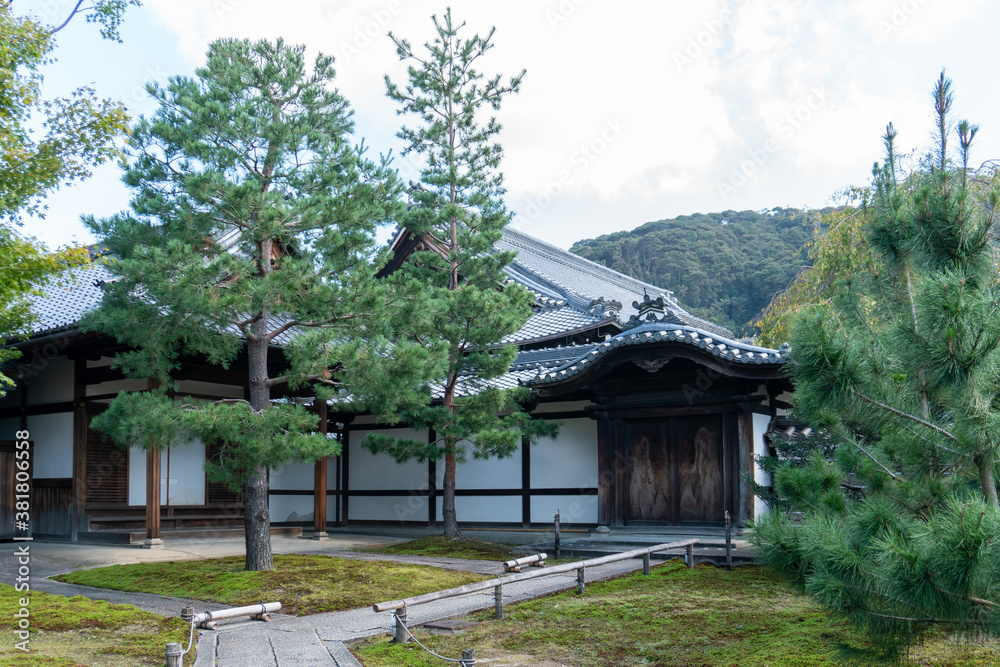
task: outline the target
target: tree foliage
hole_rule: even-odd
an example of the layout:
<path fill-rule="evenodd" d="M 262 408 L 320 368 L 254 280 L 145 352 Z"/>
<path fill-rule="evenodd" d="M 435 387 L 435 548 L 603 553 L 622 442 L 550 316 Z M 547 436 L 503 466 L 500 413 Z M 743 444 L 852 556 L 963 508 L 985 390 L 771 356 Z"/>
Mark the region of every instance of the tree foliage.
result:
<path fill-rule="evenodd" d="M 24 215 L 43 215 L 45 195 L 62 185 L 87 177 L 91 168 L 117 155 L 113 142 L 125 128 L 128 119 L 122 104 L 97 98 L 91 87 L 80 87 L 67 98 L 45 99 L 41 98 L 42 68 L 53 61 L 54 31 L 31 18 L 13 15 L 10 2 L 0 2 L 0 258 L 0 302 L 4 305 L 0 320 L 0 340 L 7 341 L 27 334 L 36 318 L 31 311 L 31 299 L 57 274 L 90 261 L 88 250 L 77 246 L 54 251 L 18 229 Z M 127 4 L 139 4 L 134 0 L 106 0 L 96 3 L 87 20 L 102 21 L 104 37 L 118 39 L 117 29 Z M 0 362 L 8 362 L 21 356 L 15 348 L 0 349 Z M 0 371 L 0 396 L 13 384 L 12 379 Z M 40 126 L 45 129 L 40 132 L 31 128 Z"/>
<path fill-rule="evenodd" d="M 689 215 L 647 223 L 633 230 L 579 241 L 570 248 L 572 252 L 637 279 L 674 291 L 680 303 L 694 314 L 739 333 L 752 331 L 751 322 L 777 292 L 787 286 L 806 261 L 805 248 L 819 213 L 776 208 L 765 211 L 726 211 L 718 213 Z"/>
<path fill-rule="evenodd" d="M 212 44 L 196 78 L 173 77 L 165 88 L 152 83 L 148 89 L 161 105 L 154 116 L 136 121 L 128 142 L 129 165 L 123 180 L 134 190 L 130 213 L 87 223 L 109 249 L 117 281 L 108 284 L 102 307 L 84 321 L 88 327 L 112 334 L 131 349 L 117 356 L 114 364 L 132 377 L 156 379 L 158 391 L 120 395 L 96 423 L 120 444 L 160 448 L 184 436 L 222 444 L 221 460 L 208 470 L 213 480 L 243 485 L 248 570 L 272 569 L 266 469 L 337 452 L 340 446 L 315 433 L 316 417 L 294 402 L 272 400 L 272 392 L 307 391 L 327 400 L 364 387 L 366 382 L 402 382 L 392 371 L 401 365 L 408 374 L 420 367 L 419 347 L 415 356 L 401 343 L 389 357 L 387 326 L 408 304 L 375 275 L 387 258 L 376 251 L 375 228 L 400 214 L 399 186 L 385 159 L 372 162 L 352 139 L 353 123 L 348 102 L 334 89 L 333 59 L 320 53 L 309 67 L 302 47 L 264 41 L 222 40 Z M 250 394 L 243 399 L 208 402 L 175 399 L 173 375 L 185 357 L 202 359 L 224 368 L 238 362 L 246 369 Z"/>
<path fill-rule="evenodd" d="M 791 368 L 797 414 L 836 445 L 831 455 L 798 456 L 773 468 L 776 499 L 803 518 L 796 525 L 780 507 L 758 523 L 753 536 L 765 561 L 790 573 L 809 592 L 832 609 L 853 619 L 877 641 L 882 657 L 894 657 L 935 628 L 972 636 L 1000 634 L 1000 586 L 995 575 L 1000 549 L 996 475 L 1000 422 L 1000 285 L 996 278 L 997 252 L 990 240 L 1000 197 L 995 179 L 988 190 L 970 179 L 970 150 L 978 128 L 964 121 L 953 125 L 951 82 L 942 75 L 934 89 L 937 142 L 917 173 L 900 180 L 893 125 L 885 133 L 886 160 L 875 168 L 873 182 L 860 211 L 867 243 L 857 251 L 869 270 L 837 276 L 817 302 L 800 310 L 791 329 Z M 949 149 L 955 136 L 958 150 Z"/>
<path fill-rule="evenodd" d="M 398 136 L 408 142 L 407 150 L 425 158 L 420 187 L 413 192 L 414 202 L 405 219 L 406 229 L 430 242 L 431 249 L 415 254 L 401 271 L 426 297 L 427 317 L 410 324 L 408 337 L 440 356 L 442 380 L 432 403 L 386 416 L 432 430 L 433 442 L 402 440 L 371 433 L 364 442 L 371 450 L 388 452 L 398 461 L 444 458 L 443 499 L 444 534 L 459 536 L 455 507 L 456 465 L 470 455 L 476 458 L 512 456 L 523 440 L 553 430 L 532 418 L 520 407 L 528 393 L 522 388 L 500 388 L 490 382 L 507 372 L 517 352 L 516 346 L 500 344 L 504 337 L 518 330 L 530 315 L 533 296 L 519 285 L 505 283 L 504 267 L 513 259 L 513 254 L 494 250 L 511 215 L 503 203 L 503 180 L 499 168 L 503 148 L 495 140 L 501 128 L 495 117 L 483 118 L 484 112 L 499 110 L 503 97 L 518 90 L 524 71 L 504 83 L 500 75 L 487 79 L 475 67 L 492 46 L 492 30 L 485 36 L 459 37 L 464 24 L 454 23 L 449 9 L 442 18 L 432 17 L 436 33 L 424 56 L 418 56 L 407 41 L 391 35 L 401 60 L 410 61 L 407 84 L 399 86 L 386 77 L 388 96 L 400 104 L 399 112 L 414 114 L 420 123 L 402 129 Z"/>

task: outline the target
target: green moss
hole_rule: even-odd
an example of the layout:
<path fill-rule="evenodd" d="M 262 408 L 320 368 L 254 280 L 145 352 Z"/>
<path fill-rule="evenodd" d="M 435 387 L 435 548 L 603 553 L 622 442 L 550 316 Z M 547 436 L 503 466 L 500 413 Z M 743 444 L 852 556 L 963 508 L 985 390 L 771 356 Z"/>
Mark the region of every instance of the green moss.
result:
<path fill-rule="evenodd" d="M 411 596 L 462 585 L 483 579 L 478 575 L 424 566 L 352 560 L 320 555 L 274 555 L 275 571 L 248 572 L 243 569 L 244 559 L 240 557 L 119 565 L 75 572 L 58 577 L 62 581 L 118 590 L 145 592 L 239 606 L 267 601 L 281 601 L 283 613 L 303 615 L 365 607 L 381 601 Z"/>
<path fill-rule="evenodd" d="M 657 567 L 648 578 L 638 573 L 606 582 L 588 585 L 584 597 L 568 592 L 507 606 L 505 619 L 496 621 L 489 610 L 472 615 L 482 625 L 458 636 L 418 636 L 434 651 L 457 659 L 463 648 L 475 647 L 478 659 L 527 663 L 544 660 L 582 667 L 616 667 L 638 665 L 708 667 L 712 666 L 833 667 L 841 643 L 864 648 L 863 640 L 845 623 L 833 618 L 768 571 L 751 566 L 728 572 L 703 565 L 691 571 L 676 561 Z M 942 639 L 913 654 L 914 664 L 939 667 L 974 667 L 998 664 L 996 646 L 957 646 Z M 355 648 L 365 667 L 390 667 L 431 664 L 408 645 L 393 645 L 384 638 L 373 638 Z"/>
<path fill-rule="evenodd" d="M 0 664 L 16 667 L 32 665 L 59 667 L 75 667 L 79 665 L 107 666 L 162 665 L 165 647 L 168 642 L 179 642 L 186 646 L 189 639 L 190 625 L 177 618 L 167 618 L 126 605 L 91 600 L 80 596 L 69 598 L 36 591 L 18 593 L 12 586 L 0 585 L 0 608 L 10 610 L 20 608 L 19 600 L 28 596 L 31 634 L 28 654 L 13 647 L 14 639 L 0 646 Z M 194 650 L 185 659 L 185 665 L 193 665 L 195 654 Z"/>
<path fill-rule="evenodd" d="M 405 555 L 425 556 L 502 561 L 509 560 L 515 557 L 511 550 L 513 545 L 488 542 L 467 538 L 449 538 L 442 536 L 432 536 L 375 548 L 364 548 L 366 552 Z"/>

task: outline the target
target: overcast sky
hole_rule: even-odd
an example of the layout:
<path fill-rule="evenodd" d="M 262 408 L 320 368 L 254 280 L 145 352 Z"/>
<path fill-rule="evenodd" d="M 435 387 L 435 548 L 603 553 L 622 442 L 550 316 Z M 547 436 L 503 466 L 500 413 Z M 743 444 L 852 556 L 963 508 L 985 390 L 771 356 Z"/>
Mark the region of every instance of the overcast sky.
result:
<path fill-rule="evenodd" d="M 483 72 L 510 75 L 528 69 L 519 94 L 509 98 L 500 112 L 508 204 L 517 213 L 513 225 L 559 246 L 681 214 L 778 207 L 823 207 L 842 187 L 867 183 L 873 161 L 881 159 L 881 135 L 890 120 L 898 128 L 903 150 L 926 147 L 932 129 L 929 90 L 943 68 L 955 83 L 957 116 L 983 125 L 973 157 L 978 162 L 1000 157 L 1000 89 L 995 80 L 1000 54 L 992 45 L 1000 25 L 1000 4 L 979 0 L 759 0 L 697 1 L 511 0 L 496 2 L 450 2 L 454 16 L 468 21 L 468 34 L 496 27 L 495 48 L 482 62 Z M 388 30 L 418 45 L 432 38 L 431 14 L 443 12 L 447 4 L 405 0 L 145 0 L 144 7 L 129 10 L 122 30 L 124 44 L 101 42 L 94 27 L 76 19 L 60 34 L 55 63 L 46 70 L 48 94 L 63 94 L 77 85 L 91 84 L 102 96 L 124 100 L 134 115 L 154 111 L 143 89 L 146 81 L 193 74 L 211 41 L 220 37 L 282 38 L 336 56 L 338 86 L 354 107 L 358 135 L 376 152 L 399 151 L 395 105 L 385 96 L 384 73 L 401 82 L 405 73 L 386 34 Z M 79 219 L 80 214 L 109 215 L 128 207 L 129 193 L 119 182 L 118 166 L 100 168 L 91 180 L 51 195 L 47 219 L 29 221 L 27 231 L 51 246 L 92 241 Z M 15 13 L 31 13 L 50 25 L 62 22 L 75 0 L 14 0 Z M 405 178 L 416 179 L 415 169 L 404 160 L 395 162 Z"/>

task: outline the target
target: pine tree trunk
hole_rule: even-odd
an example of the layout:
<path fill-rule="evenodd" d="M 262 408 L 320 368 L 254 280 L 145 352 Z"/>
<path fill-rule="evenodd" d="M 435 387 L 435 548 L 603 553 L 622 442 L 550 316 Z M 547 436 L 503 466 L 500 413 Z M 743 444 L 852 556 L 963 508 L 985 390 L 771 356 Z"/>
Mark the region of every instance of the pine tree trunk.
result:
<path fill-rule="evenodd" d="M 270 536 L 270 531 L 267 471 L 262 465 L 247 471 L 244 486 L 244 520 L 246 559 L 245 566 L 247 571 L 274 570 Z M 267 329 L 267 309 L 260 319 L 251 325 L 252 337 L 247 344 L 249 365 L 250 405 L 255 412 L 262 412 L 270 408 L 270 388 L 268 384 L 267 356 L 268 352 Z M 265 251 L 262 256 L 270 258 L 270 241 L 263 244 Z"/>
<path fill-rule="evenodd" d="M 261 467 L 250 473 L 248 472 L 243 488 L 244 510 L 245 545 L 246 552 L 245 567 L 246 571 L 274 570 L 274 565 L 270 537 L 270 527 L 268 507 L 268 480 L 266 468 Z"/>
<path fill-rule="evenodd" d="M 443 483 L 442 514 L 445 536 L 451 538 L 462 537 L 457 521 L 457 514 L 455 504 L 456 472 L 456 456 L 453 443 L 449 443 L 445 456 L 445 467 Z"/>
<path fill-rule="evenodd" d="M 992 457 L 983 455 L 976 457 L 976 463 L 979 469 L 981 484 L 982 484 L 985 501 L 989 504 L 995 507 L 1000 507 L 1000 499 L 998 499 L 997 487 L 993 469 L 994 462 Z"/>

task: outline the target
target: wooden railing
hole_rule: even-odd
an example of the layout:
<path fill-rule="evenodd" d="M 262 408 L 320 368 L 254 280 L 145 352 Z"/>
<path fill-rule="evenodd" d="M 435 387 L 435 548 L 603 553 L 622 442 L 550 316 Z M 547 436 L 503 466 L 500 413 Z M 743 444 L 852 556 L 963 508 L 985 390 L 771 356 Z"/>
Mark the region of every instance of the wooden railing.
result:
<path fill-rule="evenodd" d="M 643 574 L 650 575 L 650 554 L 671 549 L 685 548 L 685 562 L 689 568 L 693 567 L 693 546 L 701 542 L 697 537 L 676 542 L 661 544 L 620 553 L 491 579 L 462 586 L 397 600 L 382 602 L 372 605 L 375 612 L 394 611 L 393 635 L 396 643 L 406 643 L 407 632 L 406 628 L 408 607 L 440 600 L 494 589 L 495 613 L 496 618 L 503 618 L 503 585 L 541 577 L 577 571 L 577 593 L 582 595 L 585 591 L 585 576 L 586 568 L 634 558 L 643 557 Z"/>

